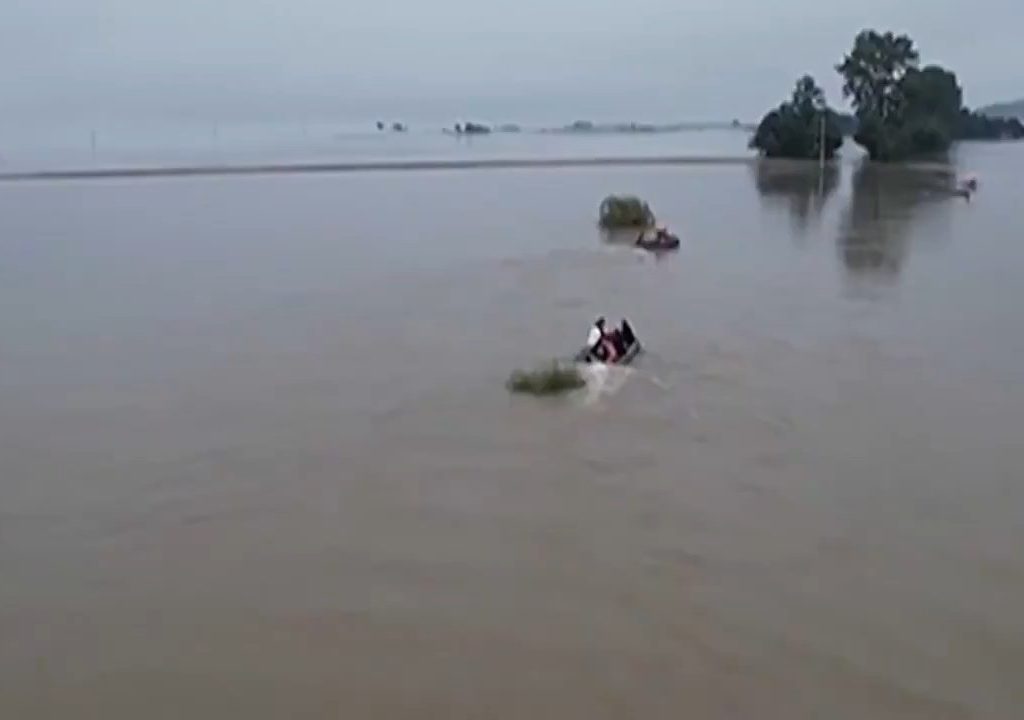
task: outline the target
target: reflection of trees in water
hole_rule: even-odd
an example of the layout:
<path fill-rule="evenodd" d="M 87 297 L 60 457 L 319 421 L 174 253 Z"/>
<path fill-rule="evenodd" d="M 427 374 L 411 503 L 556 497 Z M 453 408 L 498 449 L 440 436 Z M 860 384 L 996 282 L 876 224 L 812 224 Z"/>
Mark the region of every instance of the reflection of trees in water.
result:
<path fill-rule="evenodd" d="M 839 235 L 839 249 L 846 271 L 852 275 L 895 279 L 903 268 L 907 253 L 908 236 L 915 218 L 923 207 L 936 204 L 949 198 L 954 188 L 954 178 L 946 171 L 930 171 L 902 166 L 885 166 L 863 162 L 852 177 L 851 198 Z"/>
<path fill-rule="evenodd" d="M 787 208 L 795 225 L 801 233 L 806 233 L 810 220 L 820 216 L 828 199 L 839 186 L 841 173 L 839 164 L 829 164 L 823 170 L 813 163 L 776 160 L 763 160 L 752 166 L 757 190 L 764 201 L 781 205 Z"/>

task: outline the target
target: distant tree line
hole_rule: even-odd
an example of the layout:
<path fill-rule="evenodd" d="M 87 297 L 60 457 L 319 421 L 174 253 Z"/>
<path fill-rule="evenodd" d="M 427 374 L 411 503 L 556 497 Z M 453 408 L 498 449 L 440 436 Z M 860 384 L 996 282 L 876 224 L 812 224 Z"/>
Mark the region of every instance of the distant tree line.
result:
<path fill-rule="evenodd" d="M 811 76 L 799 79 L 791 99 L 765 115 L 751 140 L 751 146 L 768 157 L 818 158 L 823 137 L 826 157 L 832 157 L 842 144 L 844 135 L 852 134 L 855 142 L 862 146 L 873 160 L 889 162 L 946 151 L 954 140 L 981 139 L 1024 139 L 1024 126 L 1017 118 L 993 118 L 973 112 L 963 106 L 962 90 L 954 73 L 938 65 L 919 67 L 920 55 L 909 36 L 865 30 L 856 37 L 853 47 L 836 69 L 843 79 L 843 94 L 854 107 L 854 117 L 840 114 L 828 107 L 823 93 Z M 821 129 L 822 118 L 826 121 L 824 136 Z"/>
<path fill-rule="evenodd" d="M 964 108 L 960 114 L 957 139 L 970 140 L 996 140 L 1011 139 L 1015 140 L 1024 139 L 1024 124 L 1016 117 L 994 117 L 979 113 L 970 111 Z"/>

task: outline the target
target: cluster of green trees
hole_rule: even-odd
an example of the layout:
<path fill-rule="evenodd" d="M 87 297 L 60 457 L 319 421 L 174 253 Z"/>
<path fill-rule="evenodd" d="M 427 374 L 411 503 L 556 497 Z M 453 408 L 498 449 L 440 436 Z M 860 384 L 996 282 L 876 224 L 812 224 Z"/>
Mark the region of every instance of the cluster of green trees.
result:
<path fill-rule="evenodd" d="M 921 56 L 909 36 L 865 30 L 856 37 L 853 47 L 836 69 L 843 78 L 843 94 L 853 105 L 856 121 L 853 139 L 866 150 L 873 160 L 890 162 L 945 151 L 956 139 L 1024 138 L 1024 126 L 1016 119 L 989 118 L 964 109 L 962 90 L 954 73 L 937 65 L 919 66 Z M 764 116 L 750 144 L 768 157 L 815 158 L 821 154 L 821 121 L 825 119 L 825 155 L 830 158 L 842 144 L 844 117 L 829 108 L 823 93 L 810 76 L 799 79 L 792 98 Z"/>
<path fill-rule="evenodd" d="M 824 93 L 811 76 L 803 76 L 796 84 L 791 99 L 768 113 L 759 124 L 751 141 L 751 147 L 756 148 L 769 157 L 778 157 L 810 159 L 819 157 L 822 151 L 821 143 L 824 137 L 824 151 L 826 158 L 831 158 L 843 143 L 842 126 L 838 114 L 827 107 Z M 822 117 L 825 122 L 825 133 L 821 129 Z"/>

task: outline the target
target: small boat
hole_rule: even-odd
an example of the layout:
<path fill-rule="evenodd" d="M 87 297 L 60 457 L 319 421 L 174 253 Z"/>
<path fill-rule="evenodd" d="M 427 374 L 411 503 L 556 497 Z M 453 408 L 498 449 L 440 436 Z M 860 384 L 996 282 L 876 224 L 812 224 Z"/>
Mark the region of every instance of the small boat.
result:
<path fill-rule="evenodd" d="M 638 248 L 651 251 L 661 251 L 678 249 L 680 245 L 680 238 L 663 228 L 658 228 L 653 235 L 649 235 L 646 231 L 641 232 L 634 244 Z"/>
<path fill-rule="evenodd" d="M 970 201 L 972 196 L 978 189 L 978 177 L 972 174 L 967 176 L 958 182 L 956 188 L 953 192 L 954 195 L 960 196 Z"/>
<path fill-rule="evenodd" d="M 606 363 L 593 356 L 589 348 L 584 347 L 578 352 L 574 358 L 575 362 L 589 364 L 595 363 L 615 365 L 629 365 L 637 358 L 643 349 L 639 340 L 635 340 L 626 350 L 622 356 L 610 363 Z"/>
<path fill-rule="evenodd" d="M 584 363 L 597 363 L 619 365 L 627 365 L 633 362 L 643 349 L 629 322 L 623 319 L 621 326 L 613 332 L 614 342 L 627 344 L 621 355 L 611 363 L 607 363 L 594 355 L 590 348 L 585 346 L 578 351 L 574 358 L 575 362 Z"/>

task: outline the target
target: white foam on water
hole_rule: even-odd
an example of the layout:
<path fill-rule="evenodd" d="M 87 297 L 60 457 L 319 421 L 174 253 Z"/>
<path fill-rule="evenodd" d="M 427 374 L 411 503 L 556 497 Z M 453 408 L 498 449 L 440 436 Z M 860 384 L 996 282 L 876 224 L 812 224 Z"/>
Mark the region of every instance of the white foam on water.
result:
<path fill-rule="evenodd" d="M 582 405 L 591 406 L 599 403 L 602 399 L 613 396 L 621 390 L 635 371 L 632 367 L 594 363 L 582 365 L 580 371 L 587 385 L 582 394 Z"/>

